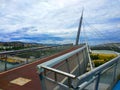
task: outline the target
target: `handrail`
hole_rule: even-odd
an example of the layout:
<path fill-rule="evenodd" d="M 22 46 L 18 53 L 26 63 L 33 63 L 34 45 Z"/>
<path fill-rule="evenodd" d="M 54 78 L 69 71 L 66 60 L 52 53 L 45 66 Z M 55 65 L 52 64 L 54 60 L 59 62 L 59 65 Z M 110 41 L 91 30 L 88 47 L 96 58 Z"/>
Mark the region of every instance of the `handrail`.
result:
<path fill-rule="evenodd" d="M 114 64 L 118 62 L 119 59 L 120 61 L 120 54 L 119 56 L 113 59 L 98 67 L 92 70 L 91 71 L 84 74 L 76 78 L 78 79 L 77 82 L 78 83 L 74 83 L 74 87 L 79 86 L 77 85 L 83 83 L 86 79 L 86 78 L 91 76 L 95 76 L 99 74 L 106 69 L 110 67 Z"/>
<path fill-rule="evenodd" d="M 0 52 L 0 54 L 8 54 L 21 52 L 32 50 L 43 49 L 47 48 L 51 48 L 61 46 L 63 45 L 59 45 L 57 46 L 49 46 L 39 47 L 29 48 L 25 49 L 17 50 L 6 51 Z"/>
<path fill-rule="evenodd" d="M 37 65 L 38 70 L 38 74 L 39 73 L 43 72 L 43 70 L 41 66 L 46 66 L 51 67 L 65 60 L 75 54 L 81 51 L 86 48 L 86 45 L 84 45 L 84 46 L 80 48 L 68 53 L 58 57 L 50 60 L 39 65 Z"/>
<path fill-rule="evenodd" d="M 64 72 L 60 70 L 49 67 L 45 66 L 41 66 L 41 68 L 43 68 L 47 70 L 52 71 L 59 74 L 69 77 L 73 79 L 77 76 L 74 75 L 69 73 Z"/>

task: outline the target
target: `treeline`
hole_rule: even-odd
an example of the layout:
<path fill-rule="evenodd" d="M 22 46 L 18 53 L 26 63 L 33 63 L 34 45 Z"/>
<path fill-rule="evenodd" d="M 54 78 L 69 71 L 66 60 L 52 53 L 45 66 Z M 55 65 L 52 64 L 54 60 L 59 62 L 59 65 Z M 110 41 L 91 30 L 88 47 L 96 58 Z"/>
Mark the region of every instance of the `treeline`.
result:
<path fill-rule="evenodd" d="M 0 51 L 4 51 L 13 50 L 17 50 L 21 49 L 34 47 L 43 46 L 43 45 L 36 43 L 28 43 L 16 41 L 12 42 L 0 42 Z"/>
<path fill-rule="evenodd" d="M 13 50 L 17 50 L 27 48 L 25 47 L 0 47 L 0 51 L 6 51 Z"/>

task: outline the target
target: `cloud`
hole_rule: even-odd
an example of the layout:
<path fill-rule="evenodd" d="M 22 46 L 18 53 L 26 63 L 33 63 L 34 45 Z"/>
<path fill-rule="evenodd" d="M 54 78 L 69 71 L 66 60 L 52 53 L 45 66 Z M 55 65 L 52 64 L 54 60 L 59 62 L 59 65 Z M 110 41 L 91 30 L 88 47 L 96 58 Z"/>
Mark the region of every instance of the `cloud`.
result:
<path fill-rule="evenodd" d="M 75 42 L 76 35 L 80 17 L 83 6 L 84 8 L 84 14 L 83 19 L 84 25 L 84 29 L 86 29 L 87 37 L 91 38 L 92 37 L 96 38 L 96 33 L 97 32 L 95 28 L 97 28 L 98 32 L 102 32 L 104 36 L 106 32 L 109 32 L 107 36 L 108 37 L 113 31 L 116 35 L 115 36 L 119 35 L 115 32 L 119 31 L 120 23 L 119 25 L 120 19 L 120 11 L 119 13 L 120 4 L 119 6 L 120 1 L 118 0 L 111 0 L 113 1 L 105 0 L 55 0 L 0 0 L 0 30 L 1 32 L 0 37 L 0 41 L 9 41 L 14 40 L 25 41 L 29 42 L 30 41 L 48 43 L 70 43 Z M 82 29 L 81 37 L 85 37 L 83 33 L 84 32 Z M 40 35 L 45 35 L 41 40 Z M 94 32 L 95 34 L 94 36 L 92 36 Z M 117 37 L 112 37 L 115 38 Z"/>

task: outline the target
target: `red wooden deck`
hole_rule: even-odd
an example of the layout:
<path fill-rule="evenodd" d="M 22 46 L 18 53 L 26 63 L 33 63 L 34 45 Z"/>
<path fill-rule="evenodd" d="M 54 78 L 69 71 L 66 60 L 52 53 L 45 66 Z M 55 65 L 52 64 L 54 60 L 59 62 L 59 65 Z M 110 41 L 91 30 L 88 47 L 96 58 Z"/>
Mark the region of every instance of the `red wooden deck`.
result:
<path fill-rule="evenodd" d="M 23 66 L 13 69 L 7 71 L 2 73 L 0 73 L 0 90 L 41 90 L 40 80 L 39 79 L 39 74 L 38 76 L 36 66 L 39 64 L 54 58 L 64 54 L 73 50 L 77 48 L 78 47 L 73 47 L 75 48 L 72 48 L 68 50 L 58 53 L 48 57 L 42 59 L 34 62 L 30 64 L 27 64 Z M 9 82 L 13 80 L 18 78 L 21 77 L 26 78 L 32 80 L 26 84 L 22 86 L 16 85 Z"/>

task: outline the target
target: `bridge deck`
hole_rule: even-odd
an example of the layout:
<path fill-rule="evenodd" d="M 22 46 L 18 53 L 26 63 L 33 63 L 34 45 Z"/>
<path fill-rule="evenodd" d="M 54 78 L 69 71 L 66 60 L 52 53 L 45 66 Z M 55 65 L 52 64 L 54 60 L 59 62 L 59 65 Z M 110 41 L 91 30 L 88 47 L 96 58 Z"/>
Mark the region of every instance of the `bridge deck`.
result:
<path fill-rule="evenodd" d="M 14 69 L 12 69 L 8 71 L 1 73 L 0 74 L 0 90 L 41 90 L 39 76 L 38 77 L 36 66 L 39 64 L 54 58 L 64 54 L 73 50 L 77 49 L 79 47 L 75 47 L 70 49 L 56 54 L 42 59 L 34 62 L 30 64 L 25 65 Z M 19 81 L 23 80 L 22 81 L 22 82 Z M 17 83 L 19 84 L 16 84 Z"/>

